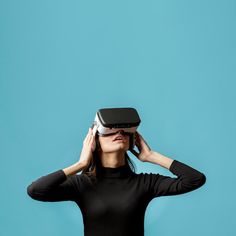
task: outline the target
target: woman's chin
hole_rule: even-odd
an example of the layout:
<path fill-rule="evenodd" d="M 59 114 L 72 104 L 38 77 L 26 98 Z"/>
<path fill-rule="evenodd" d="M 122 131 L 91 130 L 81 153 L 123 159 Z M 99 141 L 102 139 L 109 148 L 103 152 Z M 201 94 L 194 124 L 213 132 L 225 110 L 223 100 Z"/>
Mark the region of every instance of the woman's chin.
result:
<path fill-rule="evenodd" d="M 121 150 L 127 151 L 126 150 L 128 149 L 124 143 L 120 143 L 119 146 L 118 144 L 116 148 L 113 148 L 118 151 Z"/>
<path fill-rule="evenodd" d="M 127 146 L 127 143 L 122 142 L 118 142 L 114 144 L 109 146 L 109 147 L 106 148 L 108 149 L 105 148 L 104 152 L 115 152 L 120 151 L 124 150 L 122 151 L 126 151 L 130 148 Z"/>

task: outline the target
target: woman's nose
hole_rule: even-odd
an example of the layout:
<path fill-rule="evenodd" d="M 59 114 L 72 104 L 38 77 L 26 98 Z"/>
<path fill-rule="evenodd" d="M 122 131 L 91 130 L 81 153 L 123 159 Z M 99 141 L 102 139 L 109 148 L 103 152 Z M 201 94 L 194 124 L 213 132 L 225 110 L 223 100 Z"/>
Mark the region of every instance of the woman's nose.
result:
<path fill-rule="evenodd" d="M 120 130 L 116 133 L 124 133 L 124 130 Z"/>

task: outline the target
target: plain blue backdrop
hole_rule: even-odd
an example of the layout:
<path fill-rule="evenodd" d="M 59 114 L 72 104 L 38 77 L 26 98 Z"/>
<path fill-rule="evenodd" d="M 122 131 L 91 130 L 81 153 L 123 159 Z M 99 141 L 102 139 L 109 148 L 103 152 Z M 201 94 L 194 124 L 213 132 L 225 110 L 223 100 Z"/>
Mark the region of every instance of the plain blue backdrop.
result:
<path fill-rule="evenodd" d="M 73 164 L 79 160 L 82 143 L 93 120 L 97 109 L 107 107 L 133 107 L 137 109 L 142 120 L 139 131 L 153 150 L 190 165 L 206 175 L 207 181 L 203 187 L 192 192 L 176 196 L 168 196 L 153 199 L 148 206 L 145 217 L 145 236 L 170 236 L 175 235 L 190 236 L 232 236 L 236 235 L 235 222 L 236 203 L 235 178 L 236 154 L 235 150 L 236 130 L 235 88 L 236 48 L 236 2 L 228 0 L 200 0 L 140 1 L 134 0 L 66 1 L 0 0 L 0 129 L 0 164 L 1 168 L 0 221 L 0 235 L 5 236 L 19 235 L 24 236 L 50 236 L 83 235 L 83 225 L 81 211 L 74 202 L 42 202 L 33 200 L 27 195 L 26 188 L 34 180 L 49 173 Z M 170 171 L 160 166 L 149 163 L 142 163 L 129 151 L 129 155 L 136 165 L 137 172 L 158 173 L 175 177 Z"/>

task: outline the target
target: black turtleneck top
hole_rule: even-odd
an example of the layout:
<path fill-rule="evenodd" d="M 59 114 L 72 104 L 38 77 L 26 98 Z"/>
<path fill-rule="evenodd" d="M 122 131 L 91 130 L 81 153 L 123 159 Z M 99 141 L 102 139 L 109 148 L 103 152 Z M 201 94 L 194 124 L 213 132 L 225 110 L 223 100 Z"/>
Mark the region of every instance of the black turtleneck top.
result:
<path fill-rule="evenodd" d="M 48 202 L 65 201 L 74 201 L 80 209 L 82 214 L 84 226 L 84 236 L 144 236 L 144 221 L 145 211 L 150 201 L 155 197 L 175 195 L 186 193 L 194 190 L 202 186 L 206 181 L 206 176 L 197 170 L 179 161 L 174 160 L 169 169 L 177 178 L 161 175 L 157 173 L 134 173 L 127 164 L 116 168 L 106 167 L 102 167 L 97 174 L 97 181 L 92 183 L 90 177 L 84 174 L 78 174 L 66 176 L 63 170 L 61 169 L 39 178 L 31 183 L 27 188 L 28 195 L 35 200 Z"/>

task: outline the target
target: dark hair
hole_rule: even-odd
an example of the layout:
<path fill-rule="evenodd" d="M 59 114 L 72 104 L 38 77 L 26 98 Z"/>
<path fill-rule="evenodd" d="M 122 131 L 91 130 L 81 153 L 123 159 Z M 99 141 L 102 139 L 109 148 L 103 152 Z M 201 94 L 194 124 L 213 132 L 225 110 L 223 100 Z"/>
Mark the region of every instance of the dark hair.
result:
<path fill-rule="evenodd" d="M 101 161 L 99 155 L 98 149 L 100 148 L 100 144 L 98 139 L 98 135 L 96 132 L 95 139 L 96 143 L 96 147 L 94 151 L 93 150 L 93 155 L 89 165 L 84 168 L 81 173 L 81 174 L 85 174 L 86 176 L 90 177 L 92 181 L 96 181 L 97 173 L 98 171 L 101 167 L 102 166 Z M 136 172 L 135 167 L 135 163 L 132 161 L 126 151 L 125 153 L 125 165 L 127 165 L 131 170 L 131 171 L 135 173 Z M 130 148 L 132 144 L 132 138 L 130 135 Z"/>

